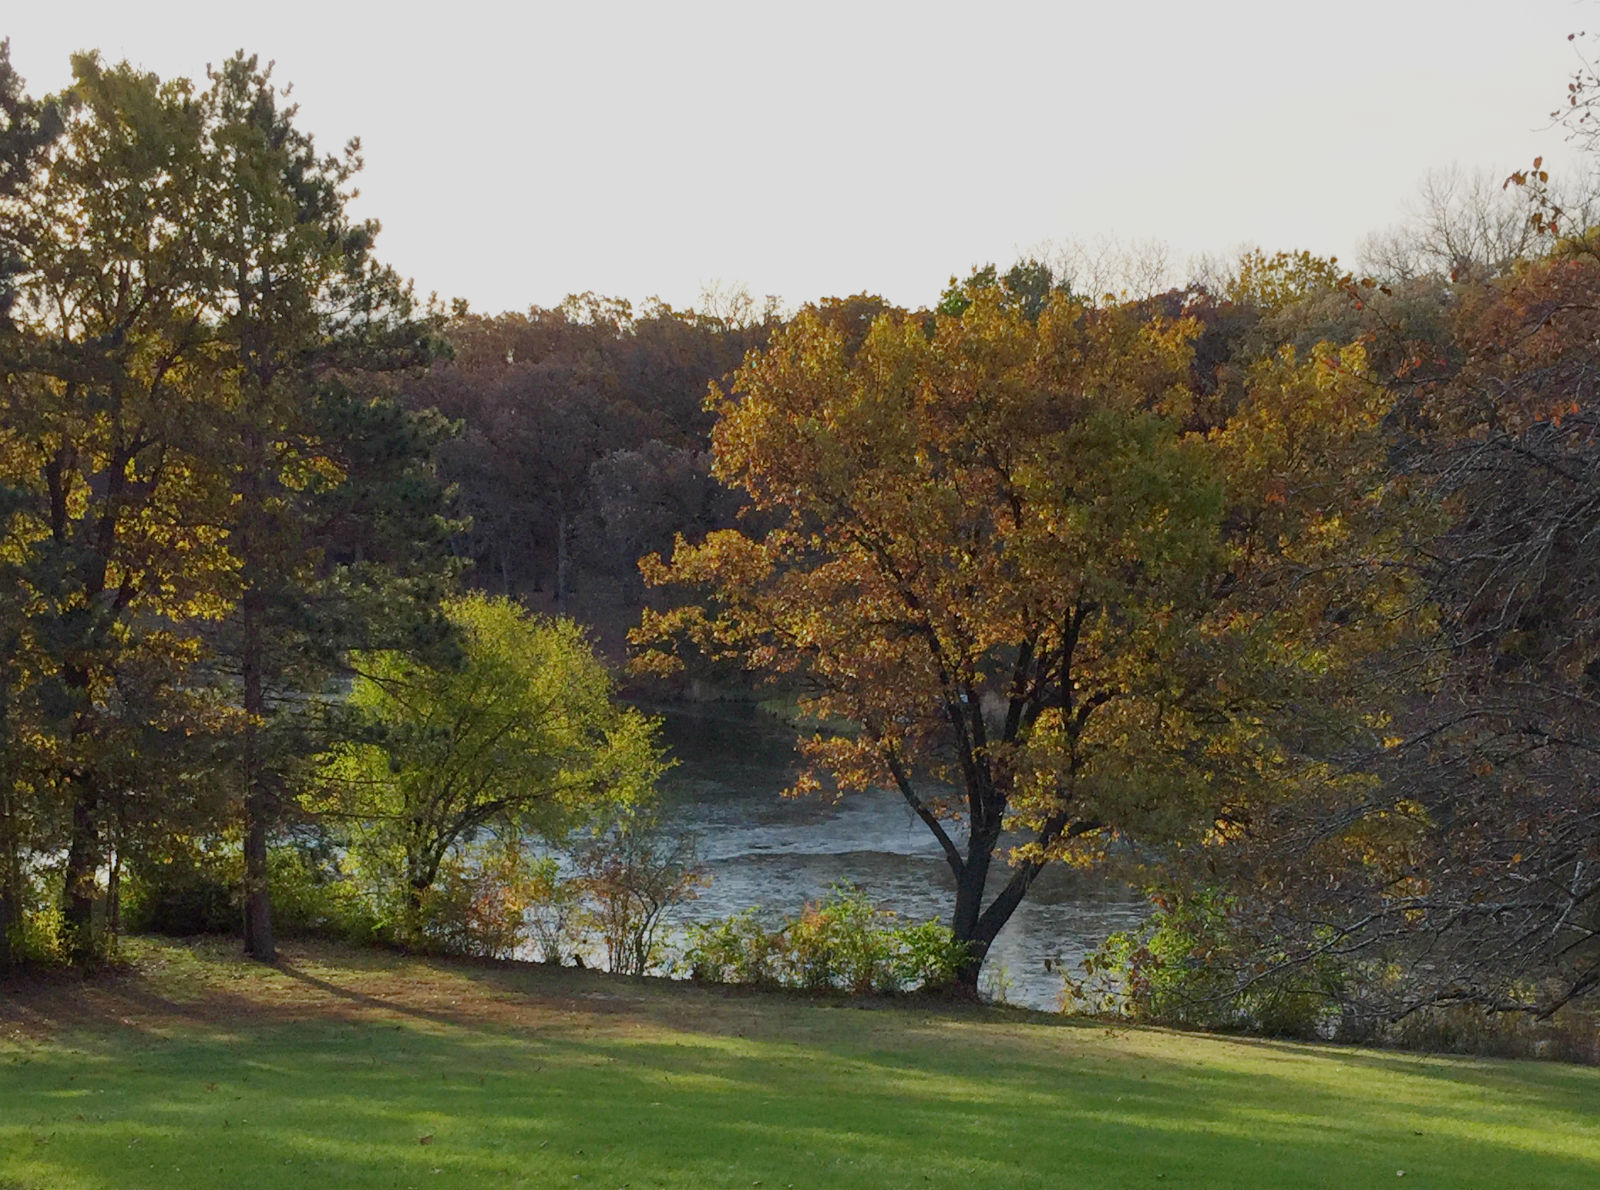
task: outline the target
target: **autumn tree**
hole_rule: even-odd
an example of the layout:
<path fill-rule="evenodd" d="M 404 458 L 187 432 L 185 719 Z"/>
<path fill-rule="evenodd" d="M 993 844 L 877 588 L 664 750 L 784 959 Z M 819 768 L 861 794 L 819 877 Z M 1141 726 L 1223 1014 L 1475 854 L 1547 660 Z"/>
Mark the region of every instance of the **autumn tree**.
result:
<path fill-rule="evenodd" d="M 28 678 L 22 656 L 26 634 L 26 602 L 22 595 L 23 564 L 30 530 L 26 516 L 30 462 L 26 444 L 12 428 L 0 428 L 0 575 L 0 973 L 12 966 L 11 936 L 24 901 L 24 846 L 38 838 L 32 827 L 40 806 L 23 772 L 21 703 Z M 39 159 L 61 130 L 56 109 L 28 98 L 9 61 L 9 42 L 0 41 L 0 202 L 13 199 L 30 180 Z M 15 296 L 14 275 L 23 268 L 29 244 L 23 226 L 9 221 L 0 225 L 0 385 L 7 389 L 22 381 L 18 373 L 29 351 L 10 315 Z"/>
<path fill-rule="evenodd" d="M 796 682 L 817 720 L 852 724 L 847 734 L 817 733 L 802 745 L 812 764 L 795 790 L 816 790 L 825 774 L 844 792 L 875 786 L 896 789 L 936 839 L 956 881 L 951 929 L 970 954 L 958 981 L 973 987 L 989 947 L 1049 861 L 1092 861 L 1115 838 L 1174 844 L 1236 827 L 1254 800 L 1350 728 L 1337 687 L 1347 671 L 1344 625 L 1364 624 L 1388 592 L 1342 580 L 1346 530 L 1329 499 L 1351 476 L 1344 443 L 1369 435 L 1382 403 L 1356 357 L 1327 356 L 1262 378 L 1263 399 L 1231 426 L 1188 432 L 1191 323 L 1084 309 L 1058 297 L 1033 322 L 1023 307 L 994 291 L 976 291 L 958 317 L 880 316 L 856 349 L 820 314 L 806 311 L 714 397 L 714 472 L 774 526 L 766 532 L 726 530 L 643 563 L 648 580 L 699 592 L 699 599 L 646 618 L 635 636 L 643 669 L 668 670 L 693 647 Z M 1284 534 L 1291 527 L 1312 533 L 1302 557 Z M 1310 425 L 1296 396 L 1308 396 L 1327 426 Z"/>
<path fill-rule="evenodd" d="M 0 189 L 9 242 L 18 246 L 7 342 L 3 463 L 9 483 L 6 564 L 17 581 L 7 587 L 7 666 L 25 677 L 38 722 L 28 737 L 35 807 L 55 799 L 61 812 L 32 817 L 71 822 L 63 840 L 33 840 L 34 853 L 65 852 L 65 915 L 76 952 L 92 953 L 98 875 L 132 825 L 195 825 L 202 792 L 215 830 L 228 769 L 199 740 L 237 742 L 244 808 L 252 952 L 271 957 L 265 907 L 265 844 L 285 750 L 268 744 L 276 706 L 305 707 L 349 646 L 391 644 L 407 625 L 430 626 L 447 528 L 426 455 L 443 424 L 406 413 L 374 387 L 369 377 L 428 360 L 430 320 L 416 315 L 407 288 L 371 258 L 373 227 L 343 215 L 355 156 L 319 158 L 255 60 L 238 55 L 212 76 L 206 90 L 79 55 L 73 87 L 58 101 L 65 132 L 46 150 L 42 116 L 10 128 L 18 149 L 41 160 Z"/>
<path fill-rule="evenodd" d="M 517 595 L 547 594 L 558 609 L 593 611 L 594 602 L 613 597 L 621 574 L 624 597 L 636 597 L 635 566 L 644 525 L 681 512 L 695 519 L 666 527 L 665 544 L 673 528 L 700 532 L 727 519 L 717 501 L 694 508 L 690 490 L 708 475 L 703 466 L 711 421 L 701 403 L 707 382 L 725 377 L 767 333 L 767 324 L 674 309 L 656 301 L 637 311 L 628 303 L 589 294 L 571 297 L 558 308 L 484 317 L 457 310 L 447 328 L 454 354 L 404 386 L 414 408 L 435 407 L 462 425 L 461 435 L 441 452 L 441 467 L 458 488 L 462 509 L 472 520 L 460 546 L 473 564 L 475 585 Z M 571 598 L 584 579 L 591 579 L 591 599 Z"/>
<path fill-rule="evenodd" d="M 1276 952 L 1296 963 L 1331 955 L 1353 973 L 1345 992 L 1351 1007 L 1383 1020 L 1444 1003 L 1543 1016 L 1574 1000 L 1591 1002 L 1600 986 L 1600 798 L 1593 759 L 1600 746 L 1600 640 L 1592 613 L 1600 594 L 1595 519 L 1600 507 L 1599 417 L 1592 391 L 1600 318 L 1600 265 L 1587 238 L 1576 238 L 1521 269 L 1461 295 L 1452 328 L 1459 366 L 1415 389 L 1406 409 L 1406 441 L 1394 456 L 1399 478 L 1436 500 L 1442 523 L 1414 555 L 1439 632 L 1388 661 L 1416 680 L 1377 771 L 1383 778 L 1357 808 L 1295 807 L 1263 835 L 1252 876 Z"/>
<path fill-rule="evenodd" d="M 216 285 L 215 265 L 196 231 L 208 221 L 208 174 L 200 111 L 191 87 L 80 55 L 74 59 L 75 84 L 60 101 L 66 128 L 32 178 L 5 202 L 7 218 L 24 233 L 27 250 L 17 277 L 13 314 L 29 345 L 6 390 L 5 422 L 26 458 L 28 564 L 24 579 L 41 702 L 51 720 L 37 738 L 71 822 L 65 853 L 64 917 L 76 953 L 96 949 L 91 917 L 105 841 L 121 800 L 145 783 L 129 781 L 125 738 L 180 715 L 196 683 L 183 676 L 199 657 L 198 643 L 182 624 L 222 614 L 231 562 L 217 527 L 226 500 L 213 438 L 222 382 L 204 299 Z M 125 696 L 124 682 L 164 666 L 170 680 L 154 684 L 164 706 Z"/>

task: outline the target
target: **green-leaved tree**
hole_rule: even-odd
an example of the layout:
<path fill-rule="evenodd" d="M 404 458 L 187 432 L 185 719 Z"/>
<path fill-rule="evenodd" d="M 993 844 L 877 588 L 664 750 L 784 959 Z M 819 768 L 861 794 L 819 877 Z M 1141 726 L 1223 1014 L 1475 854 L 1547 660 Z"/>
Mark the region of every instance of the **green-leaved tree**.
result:
<path fill-rule="evenodd" d="M 331 821 L 343 822 L 356 863 L 393 899 L 403 937 L 421 943 L 425 898 L 452 852 L 489 831 L 512 845 L 527 837 L 558 838 L 574 827 L 611 822 L 648 801 L 666 765 L 653 720 L 614 701 L 612 680 L 575 623 L 529 615 L 511 600 L 473 595 L 449 600 L 444 611 L 460 635 L 466 658 L 458 667 L 430 667 L 399 651 L 362 655 L 350 701 L 366 725 L 365 740 L 340 744 L 323 758 L 321 808 Z"/>

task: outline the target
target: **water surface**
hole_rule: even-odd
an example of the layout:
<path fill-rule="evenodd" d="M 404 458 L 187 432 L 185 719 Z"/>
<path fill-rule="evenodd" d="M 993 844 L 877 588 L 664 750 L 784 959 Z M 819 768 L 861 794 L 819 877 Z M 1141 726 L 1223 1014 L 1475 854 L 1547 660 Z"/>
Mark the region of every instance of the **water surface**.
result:
<path fill-rule="evenodd" d="M 699 899 L 678 911 L 675 921 L 710 921 L 756 906 L 773 921 L 825 896 L 832 885 L 844 881 L 859 885 L 872 900 L 913 920 L 949 920 L 955 883 L 936 840 L 896 792 L 876 790 L 832 802 L 820 797 L 782 798 L 795 770 L 794 730 L 775 717 L 743 704 L 720 703 L 653 711 L 663 716 L 664 738 L 679 763 L 664 783 L 666 825 L 693 833 L 712 882 Z M 1074 967 L 1111 932 L 1137 925 L 1146 911 L 1145 903 L 1123 884 L 1058 866 L 1043 872 L 990 951 L 982 986 L 987 993 L 1030 1008 L 1057 1009 L 1063 981 L 1053 968 Z M 990 874 L 991 891 L 1010 876 L 1002 858 Z"/>

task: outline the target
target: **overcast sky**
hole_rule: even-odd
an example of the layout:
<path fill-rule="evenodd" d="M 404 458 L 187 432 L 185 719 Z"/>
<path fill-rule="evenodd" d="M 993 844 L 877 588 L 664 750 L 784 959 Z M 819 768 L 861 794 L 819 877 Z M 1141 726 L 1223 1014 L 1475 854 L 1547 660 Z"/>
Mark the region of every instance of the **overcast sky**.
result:
<path fill-rule="evenodd" d="M 1600 24 L 1600 8 L 1570 0 L 1211 0 L 1207 3 L 760 2 L 560 3 L 383 5 L 332 0 L 68 2 L 18 5 L 0 21 L 16 66 L 36 95 L 65 85 L 71 51 L 92 47 L 168 76 L 197 76 L 241 46 L 277 63 L 275 78 L 292 82 L 304 125 L 329 149 L 359 134 L 367 157 L 358 209 L 381 220 L 380 254 L 428 292 L 465 297 L 482 312 L 553 304 L 575 290 L 690 305 L 709 282 L 740 283 L 790 303 L 869 290 L 909 306 L 932 302 L 948 277 L 984 260 L 1005 263 L 1045 242 L 1163 239 L 1177 261 L 1250 243 L 1352 257 L 1363 234 L 1396 222 L 1427 170 L 1454 164 L 1506 173 L 1541 153 L 1561 170 L 1582 168 L 1547 121 L 1578 61 L 1566 34 Z"/>

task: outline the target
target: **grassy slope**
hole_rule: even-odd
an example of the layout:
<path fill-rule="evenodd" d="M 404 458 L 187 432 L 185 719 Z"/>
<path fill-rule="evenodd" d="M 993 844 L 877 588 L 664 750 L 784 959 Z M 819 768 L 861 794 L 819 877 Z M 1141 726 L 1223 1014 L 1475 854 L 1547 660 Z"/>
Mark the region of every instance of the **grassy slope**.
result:
<path fill-rule="evenodd" d="M 1551 1065 L 1437 1058 L 1101 1027 L 1000 1010 L 943 1011 L 915 1005 L 869 1007 L 504 966 L 437 963 L 328 948 L 294 948 L 282 971 L 246 965 L 222 946 L 143 943 L 134 976 L 0 989 L 0 1186 L 989 1186 L 1600 1186 L 1600 1071 Z"/>

